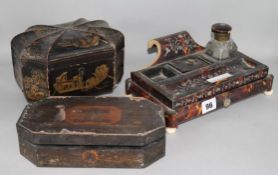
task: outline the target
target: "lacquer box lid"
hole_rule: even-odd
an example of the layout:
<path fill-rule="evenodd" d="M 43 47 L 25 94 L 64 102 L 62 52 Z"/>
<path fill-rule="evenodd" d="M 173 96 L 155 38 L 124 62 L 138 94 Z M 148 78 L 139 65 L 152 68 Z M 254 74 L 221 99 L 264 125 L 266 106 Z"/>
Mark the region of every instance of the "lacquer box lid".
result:
<path fill-rule="evenodd" d="M 17 124 L 20 136 L 26 140 L 35 144 L 69 145 L 105 145 L 128 146 L 144 146 L 164 136 L 165 129 L 163 117 L 163 110 L 157 105 L 145 99 L 136 97 L 129 98 L 123 97 L 101 97 L 97 98 L 91 97 L 68 97 L 66 98 L 56 98 L 43 100 L 29 104 L 25 108 Z"/>
<path fill-rule="evenodd" d="M 28 104 L 24 110 L 17 124 L 17 128 L 19 140 L 20 153 L 29 160 L 38 166 L 46 167 L 84 167 L 127 168 L 142 168 L 147 166 L 159 159 L 165 155 L 165 131 L 164 110 L 159 106 L 143 98 L 133 97 L 65 97 L 61 98 L 49 98 Z"/>
<path fill-rule="evenodd" d="M 50 96 L 85 95 L 93 95 L 103 93 L 103 91 L 112 91 L 113 87 L 120 81 L 123 73 L 123 67 L 124 37 L 122 33 L 110 27 L 106 21 L 101 20 L 91 21 L 82 18 L 72 22 L 55 25 L 37 25 L 30 27 L 24 32 L 14 37 L 11 42 L 11 46 L 15 77 L 18 84 L 23 91 L 28 101 L 35 101 Z"/>

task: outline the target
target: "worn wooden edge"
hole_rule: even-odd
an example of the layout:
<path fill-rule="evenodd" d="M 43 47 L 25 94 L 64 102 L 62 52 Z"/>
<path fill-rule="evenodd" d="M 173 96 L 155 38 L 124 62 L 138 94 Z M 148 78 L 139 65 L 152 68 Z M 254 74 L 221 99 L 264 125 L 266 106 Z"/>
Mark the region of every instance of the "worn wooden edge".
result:
<path fill-rule="evenodd" d="M 132 96 L 133 97 L 142 97 L 147 99 L 162 107 L 165 111 L 165 115 L 172 115 L 176 113 L 176 112 L 164 104 L 159 100 L 151 94 L 140 87 L 136 82 L 131 82 L 133 81 L 129 78 L 127 79 L 126 80 L 126 94 L 128 94 Z"/>
<path fill-rule="evenodd" d="M 24 140 L 19 137 L 19 143 L 20 151 L 21 155 L 30 161 L 35 165 L 39 167 L 85 167 L 108 168 L 144 168 L 148 166 L 164 156 L 165 154 L 165 137 L 161 138 L 161 139 L 142 147 L 104 146 L 71 146 L 43 145 L 36 145 Z"/>

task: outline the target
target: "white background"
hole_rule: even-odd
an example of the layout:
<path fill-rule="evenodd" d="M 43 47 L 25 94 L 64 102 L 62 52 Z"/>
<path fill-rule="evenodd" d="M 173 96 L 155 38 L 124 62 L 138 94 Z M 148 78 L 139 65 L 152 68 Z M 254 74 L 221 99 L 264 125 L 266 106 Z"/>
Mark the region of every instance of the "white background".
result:
<path fill-rule="evenodd" d="M 232 37 L 242 52 L 268 65 L 275 76 L 278 72 L 278 63 L 277 59 L 278 53 L 278 0 L 256 0 L 206 0 L 202 1 L 192 0 L 183 1 L 167 0 L 116 0 L 112 1 L 76 0 L 0 0 L 0 7 L 0 113 L 0 175 L 21 174 L 35 175 L 76 174 L 109 174 L 113 175 L 138 174 L 190 174 L 239 175 L 258 174 L 265 175 L 278 174 L 278 116 L 277 81 L 274 82 L 274 96 L 259 95 L 233 105 L 227 109 L 223 109 L 181 125 L 175 135 L 167 135 L 166 156 L 145 169 L 124 169 L 64 168 L 37 168 L 23 157 L 19 153 L 16 129 L 15 124 L 20 115 L 22 110 L 27 103 L 14 80 L 10 49 L 10 41 L 15 35 L 24 31 L 27 27 L 37 24 L 55 24 L 70 21 L 82 17 L 92 20 L 97 19 L 103 19 L 109 22 L 111 26 L 123 32 L 126 38 L 125 71 L 124 79 L 128 78 L 130 71 L 143 68 L 152 62 L 153 55 L 148 55 L 146 49 L 146 43 L 150 39 L 187 29 L 196 41 L 203 45 L 210 39 L 210 26 L 216 22 L 226 22 L 233 26 Z M 111 95 L 124 95 L 124 81 L 122 81 Z"/>

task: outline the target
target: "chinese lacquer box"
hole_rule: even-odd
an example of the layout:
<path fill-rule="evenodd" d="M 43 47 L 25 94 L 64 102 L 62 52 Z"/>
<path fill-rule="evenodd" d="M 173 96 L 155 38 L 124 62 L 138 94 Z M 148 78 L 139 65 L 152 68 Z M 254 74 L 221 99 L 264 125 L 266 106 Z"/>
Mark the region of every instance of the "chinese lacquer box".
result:
<path fill-rule="evenodd" d="M 88 95 L 95 95 L 112 91 L 115 86 L 120 80 L 123 74 L 124 52 L 124 37 L 122 33 L 110 27 L 107 22 L 101 20 L 93 21 L 89 21 L 85 19 L 79 19 L 72 22 L 50 26 L 48 25 L 38 25 L 30 27 L 24 32 L 18 35 L 13 38 L 11 44 L 15 78 L 18 84 L 28 101 L 35 101 L 50 96 L 65 96 Z"/>

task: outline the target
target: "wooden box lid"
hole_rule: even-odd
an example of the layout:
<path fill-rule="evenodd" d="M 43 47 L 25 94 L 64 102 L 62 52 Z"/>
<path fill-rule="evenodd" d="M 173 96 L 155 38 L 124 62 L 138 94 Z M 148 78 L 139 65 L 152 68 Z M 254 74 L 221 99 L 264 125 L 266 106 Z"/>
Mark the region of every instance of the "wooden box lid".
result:
<path fill-rule="evenodd" d="M 62 98 L 50 98 L 38 101 L 27 105 L 17 123 L 18 134 L 20 139 L 28 141 L 34 144 L 47 145 L 96 145 L 119 146 L 143 146 L 165 137 L 165 133 L 164 112 L 162 108 L 150 101 L 143 98 L 133 97 L 64 97 Z"/>
<path fill-rule="evenodd" d="M 56 25 L 37 25 L 29 27 L 26 31 L 16 36 L 12 39 L 11 43 L 13 54 L 13 61 L 22 60 L 32 60 L 36 62 L 47 63 L 49 64 L 54 63 L 63 59 L 71 59 L 78 55 L 102 52 L 112 50 L 118 50 L 124 47 L 124 35 L 117 30 L 111 28 L 107 22 L 102 20 L 90 21 L 82 18 L 75 21 Z"/>

